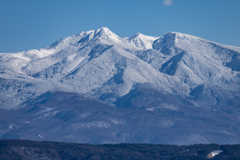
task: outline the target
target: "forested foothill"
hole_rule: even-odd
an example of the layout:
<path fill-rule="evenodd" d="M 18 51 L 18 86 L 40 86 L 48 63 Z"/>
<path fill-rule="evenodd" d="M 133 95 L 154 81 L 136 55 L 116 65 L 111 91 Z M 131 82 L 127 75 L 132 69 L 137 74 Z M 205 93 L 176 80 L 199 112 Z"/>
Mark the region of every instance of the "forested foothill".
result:
<path fill-rule="evenodd" d="M 129 160 L 127 159 L 136 160 L 145 160 L 143 159 L 150 160 L 160 159 L 163 160 L 202 160 L 207 159 L 208 154 L 215 150 L 222 150 L 222 152 L 210 159 L 225 160 L 229 159 L 234 160 L 240 159 L 240 145 L 229 145 L 207 144 L 199 144 L 184 146 L 156 144 L 105 144 L 99 145 L 85 144 L 69 143 L 40 141 L 18 140 L 0 140 L 0 160 L 22 160 L 33 159 L 37 160 L 43 159 L 58 160 L 62 159 L 75 160 L 79 159 L 86 160 L 90 160 L 92 159 L 96 160 L 100 159 L 113 160 Z"/>

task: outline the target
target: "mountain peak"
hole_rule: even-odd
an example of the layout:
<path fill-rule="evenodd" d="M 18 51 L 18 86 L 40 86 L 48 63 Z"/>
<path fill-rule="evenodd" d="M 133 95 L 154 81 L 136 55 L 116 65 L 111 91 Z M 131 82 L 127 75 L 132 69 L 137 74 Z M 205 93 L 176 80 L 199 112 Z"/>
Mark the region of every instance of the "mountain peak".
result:
<path fill-rule="evenodd" d="M 102 27 L 100 28 L 96 30 L 95 29 L 94 35 L 97 36 L 97 35 L 102 36 L 107 36 L 108 38 L 108 36 L 112 37 L 110 36 L 119 37 L 109 29 L 106 27 Z"/>
<path fill-rule="evenodd" d="M 146 36 L 140 33 L 136 33 L 136 34 L 129 38 L 129 39 L 133 39 L 139 37 L 141 37 Z"/>
<path fill-rule="evenodd" d="M 129 38 L 128 41 L 133 44 L 136 48 L 143 49 L 151 49 L 152 47 L 153 42 L 157 39 L 158 39 L 158 37 L 154 37 L 148 36 L 145 35 L 140 33 L 136 33 L 136 34 Z"/>
<path fill-rule="evenodd" d="M 95 29 L 94 36 L 93 38 L 97 38 L 104 39 L 108 41 L 119 43 L 120 41 L 120 37 L 111 31 L 106 27 L 101 27 L 103 28 L 100 28 L 96 30 Z"/>
<path fill-rule="evenodd" d="M 183 35 L 190 36 L 190 35 L 183 33 L 171 31 L 170 31 L 166 33 L 162 36 L 169 35 L 176 35 L 174 36 Z"/>
<path fill-rule="evenodd" d="M 177 32 L 173 32 L 171 31 L 166 33 L 154 42 L 153 47 L 154 49 L 159 50 L 163 48 L 169 47 L 173 45 L 174 44 L 188 40 L 186 41 L 196 41 L 202 38 L 197 37 L 182 33 Z"/>
<path fill-rule="evenodd" d="M 154 37 L 145 35 L 140 33 L 136 33 L 136 34 L 129 38 L 129 40 L 136 39 L 144 39 L 155 40 L 159 37 Z"/>
<path fill-rule="evenodd" d="M 98 29 L 94 32 L 98 34 L 99 33 L 106 33 L 104 34 L 113 33 L 106 27 L 102 27 Z"/>
<path fill-rule="evenodd" d="M 163 37 L 169 39 L 174 40 L 179 36 L 184 35 L 184 34 L 176 32 L 168 32 L 166 33 L 161 37 Z"/>
<path fill-rule="evenodd" d="M 194 40 L 201 39 L 201 38 L 187 34 L 183 33 L 175 32 L 168 32 L 164 34 L 163 37 L 167 37 L 172 39 L 173 41 L 173 38 L 176 42 L 177 39 L 189 39 Z"/>

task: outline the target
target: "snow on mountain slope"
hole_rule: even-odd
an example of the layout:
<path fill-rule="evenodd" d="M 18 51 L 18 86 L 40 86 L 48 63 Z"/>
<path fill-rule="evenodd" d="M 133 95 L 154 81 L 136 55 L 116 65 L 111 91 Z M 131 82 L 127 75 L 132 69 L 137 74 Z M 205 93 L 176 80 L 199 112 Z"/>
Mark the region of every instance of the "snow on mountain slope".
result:
<path fill-rule="evenodd" d="M 20 75 L 34 84 L 40 81 L 51 84 L 60 84 L 64 87 L 79 93 L 85 93 L 91 96 L 109 103 L 117 103 L 118 99 L 130 93 L 137 84 L 150 84 L 163 93 L 178 97 L 187 98 L 190 104 L 195 101 L 203 106 L 218 106 L 220 103 L 230 105 L 229 101 L 235 101 L 233 105 L 235 108 L 239 101 L 236 98 L 240 89 L 239 56 L 240 51 L 239 47 L 228 46 L 219 44 L 196 37 L 185 34 L 174 32 L 169 32 L 161 37 L 150 37 L 139 33 L 129 38 L 121 38 L 112 32 L 108 28 L 104 27 L 94 31 L 80 32 L 79 34 L 62 39 L 56 42 L 44 49 L 35 50 L 31 50 L 24 52 L 9 54 L 1 54 L 1 64 L 2 77 L 9 75 L 16 79 Z M 63 90 L 56 85 L 55 87 L 48 87 L 55 90 Z M 32 85 L 33 92 L 38 89 Z M 22 103 L 27 99 L 22 98 Z M 11 91 L 3 93 L 7 95 Z M 222 93 L 228 93 L 227 95 Z"/>
<path fill-rule="evenodd" d="M 138 33 L 133 36 L 127 39 L 128 40 L 130 44 L 134 45 L 137 49 L 152 49 L 152 45 L 155 40 L 159 38 L 157 37 L 152 37 L 144 35 L 140 33 Z"/>
<path fill-rule="evenodd" d="M 220 94 L 219 91 L 227 93 L 232 92 L 238 97 L 239 88 L 240 80 L 238 76 L 240 68 L 236 64 L 240 63 L 239 59 L 240 53 L 239 47 L 228 46 L 219 44 L 196 37 L 184 34 L 172 32 L 169 32 L 159 39 L 154 42 L 153 47 L 169 57 L 167 61 L 159 65 L 158 67 L 160 71 L 169 75 L 178 77 L 181 81 L 185 83 L 194 91 L 198 86 L 205 85 L 209 87 L 204 87 L 203 92 L 206 88 L 210 94 L 199 92 L 197 93 L 205 98 L 196 99 L 194 96 L 194 100 L 200 101 L 206 104 L 217 105 L 222 104 L 226 105 L 226 101 L 230 99 L 237 99 L 231 94 Z M 190 96 L 193 94 L 190 92 Z"/>
<path fill-rule="evenodd" d="M 80 33 L 60 40 L 43 49 L 14 53 L 0 53 L 0 107 L 2 111 L 0 115 L 5 116 L 11 119 L 1 119 L 0 134 L 1 138 L 22 138 L 36 140 L 42 140 L 72 141 L 77 139 L 77 142 L 106 143 L 134 142 L 139 143 L 170 143 L 181 144 L 204 143 L 239 143 L 239 128 L 238 128 L 240 112 L 240 48 L 220 44 L 189 35 L 170 31 L 161 37 L 153 37 L 137 34 L 129 38 L 121 38 L 104 26 L 103 28 Z M 133 126 L 137 130 L 132 130 Z M 143 132 L 142 128 L 147 128 Z"/>

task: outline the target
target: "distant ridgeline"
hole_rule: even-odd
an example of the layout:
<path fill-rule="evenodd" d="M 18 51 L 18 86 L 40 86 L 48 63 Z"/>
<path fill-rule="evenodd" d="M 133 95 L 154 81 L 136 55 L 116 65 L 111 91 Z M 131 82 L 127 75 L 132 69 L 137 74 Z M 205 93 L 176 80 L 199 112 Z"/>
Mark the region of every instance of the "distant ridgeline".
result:
<path fill-rule="evenodd" d="M 240 159 L 240 145 L 229 145 L 207 144 L 194 145 L 184 146 L 171 145 L 153 144 L 109 144 L 98 145 L 84 144 L 71 143 L 53 142 L 48 142 L 21 140 L 0 140 L 0 160 L 6 159 L 9 160 L 34 159 L 36 160 L 45 159 L 57 160 L 60 159 L 96 159 L 94 160 L 103 159 L 114 159 L 125 160 L 132 159 L 130 160 L 141 159 L 141 160 L 145 159 L 149 160 L 154 159 L 159 159 L 163 160 L 172 159 L 196 160 L 213 159 L 223 160 L 236 159 Z"/>

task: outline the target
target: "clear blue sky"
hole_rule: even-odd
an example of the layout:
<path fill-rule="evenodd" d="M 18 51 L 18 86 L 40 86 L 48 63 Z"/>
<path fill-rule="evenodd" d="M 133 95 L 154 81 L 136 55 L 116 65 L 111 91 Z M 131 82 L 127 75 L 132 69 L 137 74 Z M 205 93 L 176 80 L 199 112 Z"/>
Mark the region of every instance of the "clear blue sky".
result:
<path fill-rule="evenodd" d="M 138 32 L 146 35 L 155 36 L 160 36 L 169 31 L 185 33 L 200 37 L 220 43 L 237 46 L 240 46 L 240 0 L 164 0 L 75 0 L 0 0 L 0 53 L 7 52 L 13 52 L 43 48 L 60 39 L 68 36 L 77 34 L 81 31 L 85 31 L 102 27 L 107 27 L 112 31 L 121 37 L 129 37 Z"/>

